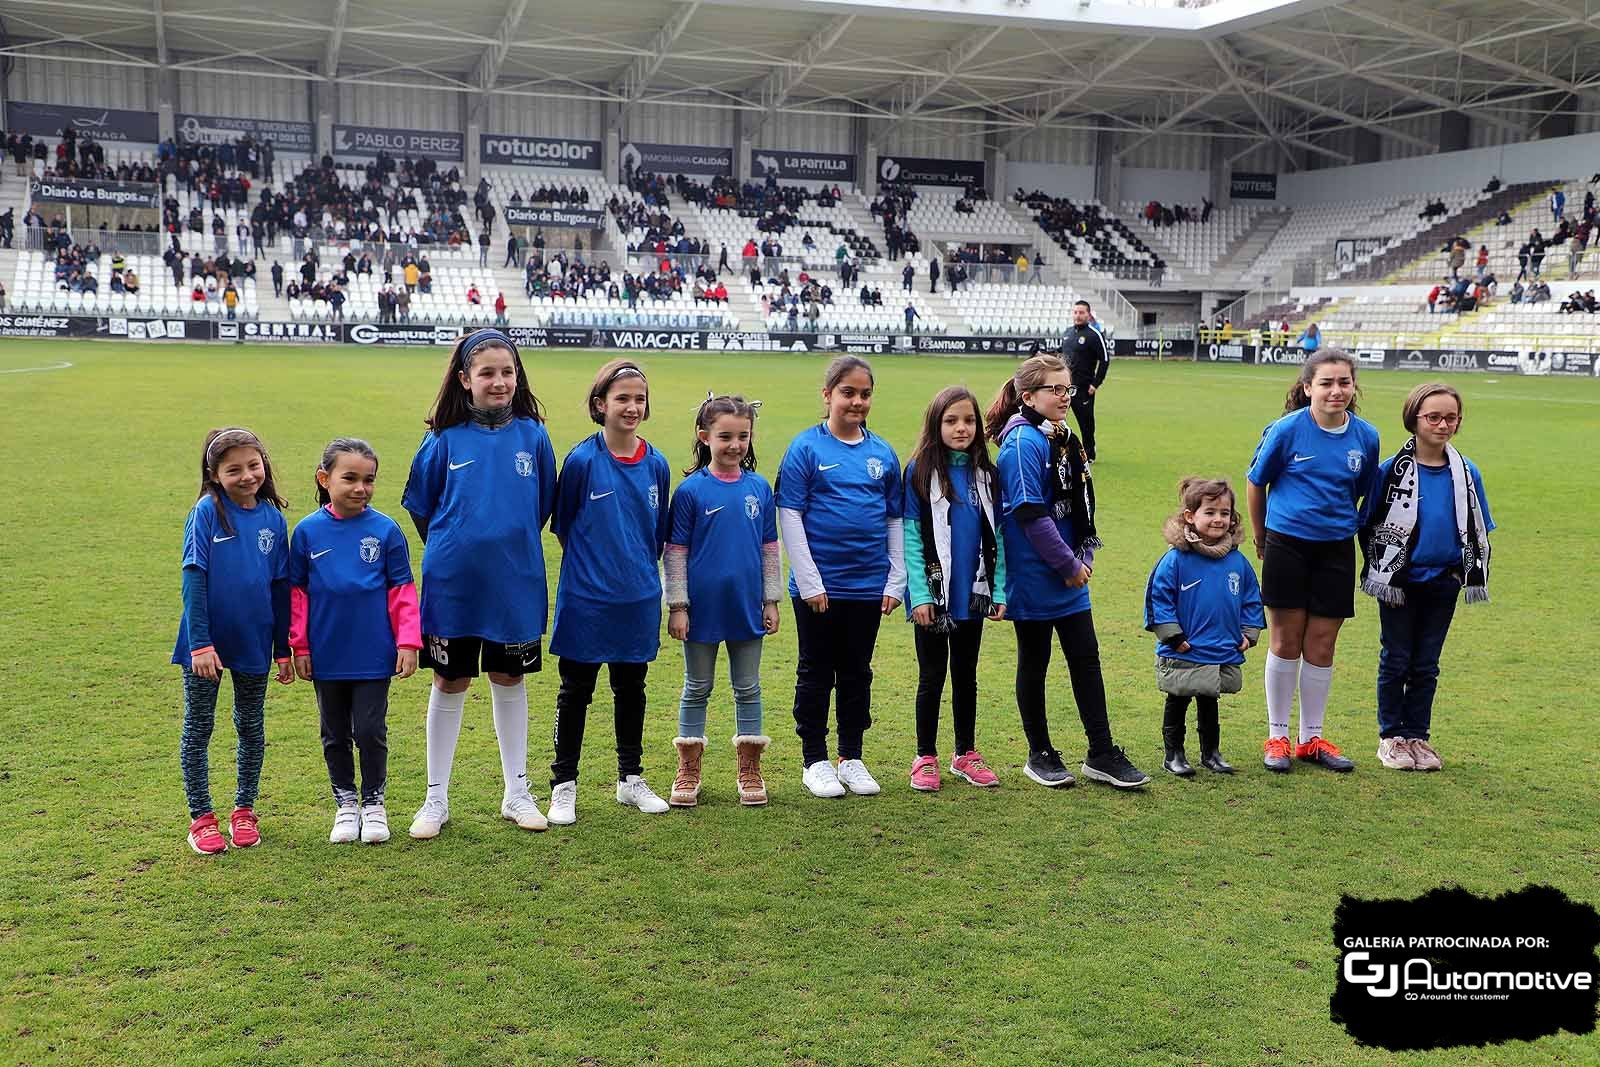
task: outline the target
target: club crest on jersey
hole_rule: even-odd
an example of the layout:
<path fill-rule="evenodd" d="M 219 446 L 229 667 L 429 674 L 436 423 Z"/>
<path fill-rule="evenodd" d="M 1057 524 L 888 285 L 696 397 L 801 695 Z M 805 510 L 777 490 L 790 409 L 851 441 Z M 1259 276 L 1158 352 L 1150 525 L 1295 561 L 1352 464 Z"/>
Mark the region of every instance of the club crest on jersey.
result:
<path fill-rule="evenodd" d="M 1229 572 L 1227 581 L 1229 592 L 1236 597 L 1240 595 L 1241 589 L 1241 578 L 1239 572 Z"/>
<path fill-rule="evenodd" d="M 971 482 L 968 487 L 968 502 L 971 507 L 976 508 L 980 506 L 980 498 L 976 482 Z"/>
<path fill-rule="evenodd" d="M 1347 452 L 1347 464 L 1350 471 L 1357 473 L 1361 472 L 1363 458 L 1361 452 L 1355 449 L 1352 449 Z"/>
<path fill-rule="evenodd" d="M 362 539 L 360 543 L 360 557 L 363 562 L 371 564 L 378 561 L 380 550 L 380 542 L 378 538 L 369 536 Z"/>
<path fill-rule="evenodd" d="M 744 499 L 744 509 L 747 517 L 753 520 L 758 518 L 760 510 L 760 502 L 754 495 L 747 495 Z"/>
<path fill-rule="evenodd" d="M 531 476 L 533 468 L 533 458 L 530 452 L 520 451 L 515 454 L 515 469 L 518 475 L 525 477 Z"/>
<path fill-rule="evenodd" d="M 647 495 L 649 506 L 653 509 L 659 509 L 659 487 L 655 484 L 651 484 L 648 489 Z"/>
<path fill-rule="evenodd" d="M 262 554 L 267 555 L 271 553 L 275 542 L 275 532 L 270 529 L 261 529 L 258 533 L 258 548 Z"/>
<path fill-rule="evenodd" d="M 884 466 L 881 460 L 877 457 L 869 457 L 866 463 L 866 468 L 867 472 L 872 479 L 877 480 L 882 478 L 884 471 Z"/>

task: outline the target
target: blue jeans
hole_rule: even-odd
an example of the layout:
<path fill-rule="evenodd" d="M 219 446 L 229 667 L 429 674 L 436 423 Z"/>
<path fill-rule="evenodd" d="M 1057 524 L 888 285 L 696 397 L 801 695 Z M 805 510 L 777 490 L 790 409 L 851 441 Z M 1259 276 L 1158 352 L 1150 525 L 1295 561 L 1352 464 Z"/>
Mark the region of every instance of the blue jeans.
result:
<path fill-rule="evenodd" d="M 726 641 L 734 702 L 736 735 L 759 735 L 763 733 L 763 710 L 760 686 L 761 638 Z M 679 711 L 679 737 L 696 738 L 705 736 L 707 704 L 713 684 L 719 644 L 684 641 L 685 672 Z"/>
<path fill-rule="evenodd" d="M 1441 651 L 1452 620 L 1461 585 L 1454 577 L 1446 577 L 1405 587 L 1406 602 L 1402 607 L 1379 603 L 1381 645 L 1377 681 L 1377 714 L 1381 738 L 1395 737 L 1426 740 L 1430 737 L 1432 706 L 1437 687 Z"/>

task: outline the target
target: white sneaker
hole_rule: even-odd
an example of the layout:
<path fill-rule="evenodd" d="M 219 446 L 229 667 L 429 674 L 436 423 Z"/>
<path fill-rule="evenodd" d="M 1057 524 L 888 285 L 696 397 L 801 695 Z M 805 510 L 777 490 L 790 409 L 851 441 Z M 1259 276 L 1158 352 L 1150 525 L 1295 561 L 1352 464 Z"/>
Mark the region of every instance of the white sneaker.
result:
<path fill-rule="evenodd" d="M 575 780 L 557 784 L 553 787 L 548 812 L 548 823 L 558 825 L 570 825 L 576 822 L 576 797 L 577 789 Z"/>
<path fill-rule="evenodd" d="M 668 803 L 653 792 L 643 777 L 638 775 L 630 775 L 617 783 L 616 799 L 619 803 L 637 808 L 644 813 L 655 814 L 666 813 L 669 809 Z"/>
<path fill-rule="evenodd" d="M 361 810 L 361 823 L 360 834 L 362 842 L 371 844 L 387 842 L 391 837 L 385 808 L 381 803 L 364 806 Z"/>
<path fill-rule="evenodd" d="M 519 795 L 505 799 L 502 804 L 501 811 L 503 818 L 514 822 L 522 829 L 535 831 L 547 830 L 548 822 L 545 816 L 540 812 L 534 799 L 529 792 L 524 792 Z"/>
<path fill-rule="evenodd" d="M 408 834 L 415 839 L 431 839 L 438 836 L 443 825 L 448 822 L 448 806 L 444 800 L 429 797 L 414 818 Z"/>
<path fill-rule="evenodd" d="M 329 839 L 330 843 L 338 844 L 354 842 L 360 838 L 361 822 L 359 808 L 352 806 L 341 806 L 337 811 Z"/>
<path fill-rule="evenodd" d="M 880 785 L 871 775 L 863 761 L 859 759 L 840 759 L 838 766 L 837 778 L 849 791 L 858 795 L 877 795 L 881 790 Z"/>
<path fill-rule="evenodd" d="M 815 796 L 821 798 L 835 798 L 844 796 L 846 791 L 841 783 L 833 765 L 827 759 L 810 765 L 805 769 L 802 780 L 805 787 Z"/>

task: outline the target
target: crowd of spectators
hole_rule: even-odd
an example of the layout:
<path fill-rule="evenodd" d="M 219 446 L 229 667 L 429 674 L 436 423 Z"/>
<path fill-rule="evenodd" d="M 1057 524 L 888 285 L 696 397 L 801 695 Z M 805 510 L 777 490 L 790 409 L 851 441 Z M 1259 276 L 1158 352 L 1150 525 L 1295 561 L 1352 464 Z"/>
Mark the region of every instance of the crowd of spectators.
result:
<path fill-rule="evenodd" d="M 1154 227 L 1171 226 L 1181 223 L 1208 223 L 1214 210 L 1214 203 L 1209 198 L 1202 198 L 1202 206 L 1197 208 L 1180 204 L 1166 205 L 1153 199 L 1146 204 L 1141 213 L 1143 218 Z"/>
<path fill-rule="evenodd" d="M 1597 299 L 1593 288 L 1583 292 L 1573 291 L 1562 303 L 1558 309 L 1561 313 L 1568 314 L 1582 313 L 1593 314 L 1600 312 L 1600 303 Z"/>
<path fill-rule="evenodd" d="M 873 216 L 882 220 L 887 253 L 890 260 L 896 260 L 907 254 L 916 255 L 921 251 L 921 240 L 908 227 L 909 212 L 918 195 L 913 185 L 903 182 L 883 182 L 880 186 L 878 195 L 868 207 Z"/>

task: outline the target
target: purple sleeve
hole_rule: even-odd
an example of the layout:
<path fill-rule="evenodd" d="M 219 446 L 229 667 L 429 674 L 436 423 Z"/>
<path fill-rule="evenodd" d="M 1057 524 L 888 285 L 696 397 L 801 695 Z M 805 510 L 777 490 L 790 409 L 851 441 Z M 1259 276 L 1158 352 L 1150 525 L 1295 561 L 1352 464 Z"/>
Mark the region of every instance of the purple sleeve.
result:
<path fill-rule="evenodd" d="M 1081 565 L 1078 557 L 1062 538 L 1053 520 L 1047 514 L 1028 521 L 1023 527 L 1024 532 L 1036 553 L 1065 580 L 1076 576 Z"/>

